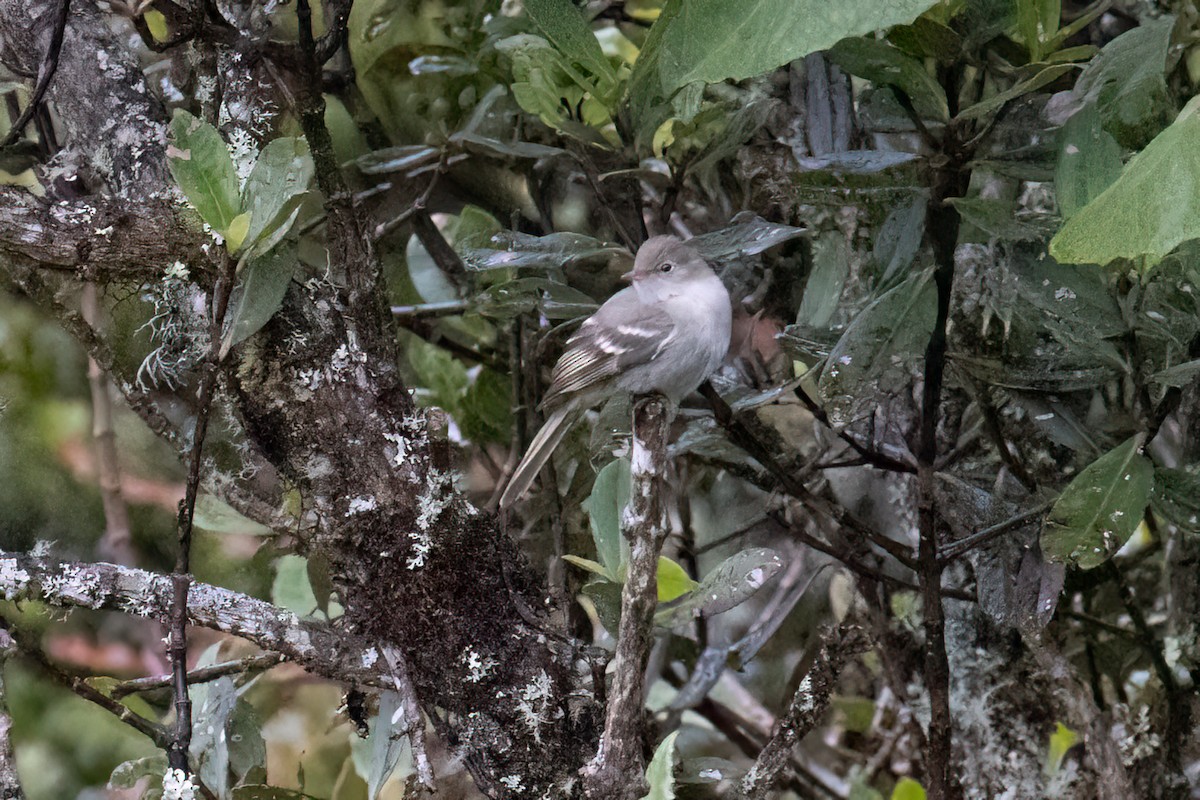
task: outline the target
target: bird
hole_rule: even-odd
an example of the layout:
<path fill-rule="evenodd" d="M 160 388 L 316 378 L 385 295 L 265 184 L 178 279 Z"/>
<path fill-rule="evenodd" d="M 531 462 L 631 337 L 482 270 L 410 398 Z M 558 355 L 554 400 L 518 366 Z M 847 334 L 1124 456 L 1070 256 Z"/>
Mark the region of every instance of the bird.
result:
<path fill-rule="evenodd" d="M 623 277 L 631 284 L 612 296 L 572 334 L 552 373 L 551 385 L 539 408 L 550 412 L 519 463 L 500 498 L 500 509 L 508 508 L 525 494 L 548 459 L 577 418 L 617 390 L 636 395 L 660 392 L 675 406 L 721 366 L 729 348 L 733 308 L 725 285 L 695 248 L 675 236 L 663 235 L 648 238 L 636 253 L 633 269 Z"/>

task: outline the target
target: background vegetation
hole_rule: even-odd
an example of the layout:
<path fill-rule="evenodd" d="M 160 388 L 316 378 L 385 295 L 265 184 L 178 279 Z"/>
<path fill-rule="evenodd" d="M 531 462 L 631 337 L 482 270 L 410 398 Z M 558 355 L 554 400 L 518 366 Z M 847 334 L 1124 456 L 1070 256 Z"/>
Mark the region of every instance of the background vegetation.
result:
<path fill-rule="evenodd" d="M 591 0 L 327 0 L 326 4 L 181 0 L 0 3 L 0 29 L 8 137 L 0 148 L 0 647 L 11 742 L 0 768 L 3 797 L 161 797 L 169 764 L 195 771 L 207 797 L 258 798 L 477 797 L 599 797 L 1182 798 L 1199 796 L 1200 536 L 1200 157 L 1200 16 L 1190 1 L 932 0 Z M 720 272 L 735 300 L 735 333 L 728 361 L 673 422 L 670 479 L 660 488 L 669 531 L 658 569 L 645 713 L 634 713 L 626 773 L 580 779 L 605 729 L 605 672 L 643 668 L 613 654 L 631 556 L 620 522 L 630 495 L 630 398 L 613 397 L 566 440 L 532 496 L 500 517 L 496 497 L 539 422 L 536 406 L 563 340 L 613 290 L 641 240 L 664 231 L 691 239 Z M 135 682 L 191 668 L 192 725 L 181 725 L 171 681 Z M 229 590 L 211 614 L 196 590 L 185 603 L 159 573 Z M 115 562 L 130 571 L 89 572 L 77 562 Z"/>

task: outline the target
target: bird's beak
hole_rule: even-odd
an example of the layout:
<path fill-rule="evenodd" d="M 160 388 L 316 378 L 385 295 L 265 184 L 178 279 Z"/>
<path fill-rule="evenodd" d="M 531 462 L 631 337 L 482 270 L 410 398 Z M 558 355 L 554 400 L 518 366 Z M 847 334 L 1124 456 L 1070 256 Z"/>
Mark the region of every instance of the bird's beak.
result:
<path fill-rule="evenodd" d="M 630 270 L 620 276 L 623 281 L 631 283 L 636 280 L 637 280 L 637 276 L 633 270 Z"/>

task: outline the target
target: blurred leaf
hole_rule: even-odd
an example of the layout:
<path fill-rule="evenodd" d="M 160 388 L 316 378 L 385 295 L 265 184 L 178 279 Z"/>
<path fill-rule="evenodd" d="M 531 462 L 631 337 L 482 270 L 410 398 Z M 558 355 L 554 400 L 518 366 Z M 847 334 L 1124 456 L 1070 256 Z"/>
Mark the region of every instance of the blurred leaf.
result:
<path fill-rule="evenodd" d="M 1134 436 L 1096 460 L 1072 480 L 1052 507 L 1041 535 L 1041 547 L 1048 561 L 1074 564 L 1083 569 L 1090 569 L 1103 563 L 1125 544 L 1141 521 L 1152 490 L 1154 471 L 1150 461 L 1139 453 L 1142 436 Z"/>
<path fill-rule="evenodd" d="M 1060 721 L 1056 723 L 1056 731 L 1050 736 L 1044 769 L 1045 775 L 1055 775 L 1059 770 L 1068 751 L 1080 741 L 1080 735 L 1069 728 Z"/>
<path fill-rule="evenodd" d="M 582 504 L 583 509 L 588 515 L 592 534 L 599 560 L 612 576 L 620 575 L 624 561 L 620 523 L 622 514 L 630 499 L 631 488 L 630 465 L 628 459 L 616 459 L 600 470 L 594 482 L 591 494 Z"/>
<path fill-rule="evenodd" d="M 478 370 L 460 401 L 460 413 L 456 419 L 464 435 L 474 443 L 507 442 L 511 439 L 512 424 L 511 379 L 502 373 L 483 367 Z"/>
<path fill-rule="evenodd" d="M 215 533 L 263 536 L 272 534 L 270 529 L 242 515 L 218 497 L 202 491 L 198 496 L 195 504 L 194 521 L 195 526 Z"/>
<path fill-rule="evenodd" d="M 961 36 L 950 27 L 924 13 L 908 25 L 896 25 L 888 34 L 888 40 L 907 54 L 920 58 L 934 58 L 943 63 L 951 63 L 961 53 L 963 44 Z"/>
<path fill-rule="evenodd" d="M 302 617 L 311 615 L 318 606 L 317 601 L 309 582 L 306 558 L 296 555 L 283 555 L 276 563 L 276 570 L 271 595 L 273 603 Z"/>
<path fill-rule="evenodd" d="M 330 600 L 334 593 L 334 586 L 331 573 L 331 566 L 328 558 L 322 551 L 315 549 L 307 556 L 306 570 L 308 581 L 317 605 L 317 609 L 328 617 L 330 613 Z"/>
<path fill-rule="evenodd" d="M 845 235 L 840 231 L 823 231 L 813 242 L 813 267 L 805 286 L 802 301 L 796 317 L 807 325 L 818 328 L 828 327 L 838 307 L 850 269 L 849 253 Z"/>
<path fill-rule="evenodd" d="M 1184 388 L 1192 384 L 1200 374 L 1200 360 L 1192 360 L 1173 366 L 1150 375 L 1148 380 L 1164 386 Z"/>
<path fill-rule="evenodd" d="M 251 215 L 249 227 L 244 244 L 260 246 L 258 252 L 266 252 L 285 235 L 294 222 L 315 170 L 307 143 L 303 138 L 282 137 L 271 141 L 263 148 L 248 177 L 242 193 L 242 205 Z"/>
<path fill-rule="evenodd" d="M 481 271 L 504 268 L 522 268 L 545 269 L 563 268 L 575 263 L 596 260 L 606 260 L 614 256 L 629 255 L 623 248 L 581 234 L 567 233 L 554 233 L 542 237 L 510 231 L 500 231 L 489 238 L 485 244 L 481 242 L 473 246 L 463 246 L 458 248 L 460 255 L 469 269 Z"/>
<path fill-rule="evenodd" d="M 696 588 L 699 584 L 690 577 L 680 564 L 667 557 L 659 557 L 656 580 L 657 584 L 657 598 L 660 603 L 669 602 Z"/>
<path fill-rule="evenodd" d="M 957 119 L 962 120 L 976 119 L 998 110 L 1009 102 L 1039 89 L 1053 82 L 1070 71 L 1079 68 L 1074 64 L 1056 64 L 1043 68 L 1030 77 L 1020 81 L 1011 87 L 970 106 L 958 114 Z"/>
<path fill-rule="evenodd" d="M 565 150 L 555 147 L 523 141 L 504 142 L 497 139 L 470 132 L 458 132 L 449 137 L 450 142 L 460 145 L 466 150 L 493 157 L 507 158 L 511 157 L 533 159 L 547 158 L 567 154 Z"/>
<path fill-rule="evenodd" d="M 142 778 L 149 777 L 160 782 L 168 766 L 166 756 L 162 754 L 151 756 L 124 762 L 116 767 L 113 771 L 107 785 L 111 789 L 132 788 Z"/>
<path fill-rule="evenodd" d="M 814 157 L 808 156 L 796 158 L 802 173 L 828 173 L 835 176 L 846 175 L 875 175 L 890 169 L 915 162 L 920 157 L 913 153 L 885 150 L 855 150 L 834 153 Z"/>
<path fill-rule="evenodd" d="M 266 747 L 262 734 L 263 721 L 258 713 L 246 700 L 239 698 L 227 723 L 225 733 L 228 742 L 229 756 L 229 765 L 236 783 L 243 783 L 248 781 L 259 782 L 266 779 Z"/>
<path fill-rule="evenodd" d="M 457 417 L 459 413 L 461 400 L 469 384 L 467 369 L 463 364 L 441 348 L 413 337 L 407 337 L 405 352 L 407 359 L 415 374 L 416 386 L 427 391 L 418 396 L 423 405 L 434 405 Z"/>
<path fill-rule="evenodd" d="M 898 206 L 890 212 L 878 232 L 873 247 L 872 258 L 879 275 L 879 286 L 884 289 L 889 288 L 897 281 L 905 277 L 920 248 L 923 238 L 928 199 L 927 192 L 916 192 L 910 204 Z"/>
<path fill-rule="evenodd" d="M 1053 235 L 1058 223 L 1047 215 L 1020 214 L 1014 200 L 975 198 L 950 198 L 949 202 L 958 210 L 963 219 L 983 231 L 991 238 L 1020 242 L 1041 240 Z"/>
<path fill-rule="evenodd" d="M 919 782 L 907 777 L 902 777 L 896 784 L 891 795 L 890 800 L 926 800 L 926 792 Z"/>
<path fill-rule="evenodd" d="M 1174 111 L 1166 81 L 1166 64 L 1175 17 L 1165 16 L 1158 19 L 1151 19 L 1113 39 L 1086 65 L 1072 92 L 1079 105 L 1096 103 L 1103 119 L 1104 128 L 1121 144 L 1132 149 L 1142 148 L 1170 119 Z"/>
<path fill-rule="evenodd" d="M 259 784 L 260 785 L 245 785 L 234 788 L 231 795 L 232 800 L 318 800 L 312 796 L 294 790 Z"/>
<path fill-rule="evenodd" d="M 741 214 L 734 218 L 734 223 L 712 232 L 693 237 L 687 242 L 710 262 L 718 265 L 729 259 L 745 256 L 757 255 L 783 242 L 809 235 L 808 229 L 773 223 L 752 214 Z"/>
<path fill-rule="evenodd" d="M 234 218 L 224 233 L 226 247 L 231 252 L 235 252 L 241 249 L 244 243 L 251 224 L 251 216 L 250 212 L 243 212 Z"/>
<path fill-rule="evenodd" d="M 750 598 L 782 568 L 782 560 L 775 551 L 764 548 L 751 548 L 741 551 L 728 558 L 703 577 L 697 588 L 672 605 L 661 607 L 654 617 L 658 626 L 670 628 L 686 623 L 697 616 L 709 617 L 730 610 Z"/>
<path fill-rule="evenodd" d="M 458 77 L 475 74 L 479 68 L 468 59 L 460 56 L 446 55 L 427 55 L 416 58 L 409 62 L 408 68 L 412 75 L 432 75 L 437 74 Z"/>
<path fill-rule="evenodd" d="M 1200 474 L 1195 466 L 1185 468 L 1167 469 L 1159 468 L 1155 470 L 1152 501 L 1155 512 L 1182 530 L 1195 534 L 1200 532 Z"/>
<path fill-rule="evenodd" d="M 410 236 L 406 246 L 405 259 L 409 277 L 421 300 L 427 303 L 454 301 L 460 299 L 457 290 L 446 275 L 429 254 L 418 236 L 414 235 Z"/>
<path fill-rule="evenodd" d="M 857 696 L 834 696 L 831 701 L 832 707 L 843 716 L 845 729 L 855 733 L 864 734 L 870 731 L 876 710 L 875 701 L 870 698 Z"/>
<path fill-rule="evenodd" d="M 652 759 L 646 770 L 646 780 L 651 790 L 640 800 L 673 800 L 676 796 L 675 791 L 674 768 L 676 759 L 675 742 L 680 732 L 676 731 L 667 736 L 656 749 Z"/>
<path fill-rule="evenodd" d="M 178 108 L 174 112 L 170 125 L 173 141 L 167 152 L 169 168 L 176 182 L 203 220 L 223 236 L 236 216 L 241 212 L 238 177 L 228 149 L 215 127 Z"/>
<path fill-rule="evenodd" d="M 838 41 L 827 53 L 829 59 L 850 74 L 866 79 L 879 86 L 892 86 L 904 92 L 922 117 L 945 121 L 949 115 L 945 93 L 938 81 L 926 71 L 924 64 L 883 40 L 856 36 Z"/>
<path fill-rule="evenodd" d="M 264 255 L 251 259 L 241 272 L 238 284 L 231 297 L 219 357 L 223 360 L 231 349 L 259 331 L 282 306 L 289 285 L 297 267 L 295 244 L 289 243 L 280 246 Z"/>
<path fill-rule="evenodd" d="M 602 625 L 613 635 L 617 635 L 621 611 L 621 599 L 622 587 L 620 583 L 604 580 L 592 582 L 582 587 L 581 592 L 590 599 L 596 611 L 597 616 Z"/>
<path fill-rule="evenodd" d="M 369 175 L 399 172 L 408 172 L 421 167 L 436 163 L 441 157 L 440 149 L 424 145 L 405 145 L 384 148 L 364 154 L 355 159 L 354 163 L 361 172 Z"/>
<path fill-rule="evenodd" d="M 596 561 L 568 554 L 562 556 L 563 560 L 605 579 L 612 582 L 617 582 L 618 578 L 602 565 Z"/>
<path fill-rule="evenodd" d="M 676 770 L 677 782 L 683 784 L 714 784 L 724 781 L 736 781 L 745 775 L 745 769 L 727 759 L 715 757 L 682 758 Z"/>
<path fill-rule="evenodd" d="M 641 50 L 630 80 L 629 102 L 639 147 L 646 148 L 655 129 L 671 114 L 666 103 L 682 88 L 699 82 L 715 83 L 729 79 L 739 80 L 759 75 L 815 51 L 829 48 L 839 40 L 911 21 L 933 4 L 935 0 L 895 0 L 884 5 L 868 0 L 854 0 L 833 4 L 820 0 L 745 0 L 736 4 L 718 0 L 668 0 Z"/>
<path fill-rule="evenodd" d="M 1172 124 L 1130 160 L 1117 180 L 1071 218 L 1050 243 L 1050 253 L 1057 261 L 1105 265 L 1117 258 L 1139 260 L 1147 266 L 1154 265 L 1185 240 L 1200 238 L 1200 204 L 1195 203 L 1195 188 L 1200 182 L 1200 153 L 1194 145 L 1200 138 L 1200 96 L 1192 99 Z"/>
<path fill-rule="evenodd" d="M 936 315 L 936 291 L 927 273 L 910 278 L 875 301 L 856 316 L 830 353 L 818 385 L 832 419 L 839 425 L 848 424 L 863 401 L 872 404 L 879 393 L 890 393 L 907 383 L 916 360 L 923 354 L 934 324 Z"/>
<path fill-rule="evenodd" d="M 1122 167 L 1120 146 L 1101 126 L 1101 118 L 1094 106 L 1087 106 L 1068 121 L 1060 133 L 1058 161 L 1055 174 L 1055 193 L 1063 219 L 1067 220 L 1093 200 L 1121 176 Z"/>

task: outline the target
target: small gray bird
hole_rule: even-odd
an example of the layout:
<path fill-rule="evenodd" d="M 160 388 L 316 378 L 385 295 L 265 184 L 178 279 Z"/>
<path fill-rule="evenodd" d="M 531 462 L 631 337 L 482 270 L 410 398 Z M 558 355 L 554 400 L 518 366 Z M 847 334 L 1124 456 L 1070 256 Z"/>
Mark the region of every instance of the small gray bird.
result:
<path fill-rule="evenodd" d="M 658 236 L 648 239 L 637 252 L 633 270 L 625 276 L 632 283 L 605 302 L 568 341 L 566 349 L 553 370 L 552 384 L 540 408 L 553 409 L 525 454 L 500 499 L 501 509 L 510 506 L 526 492 L 577 416 L 616 390 L 637 394 L 660 392 L 677 404 L 718 368 L 729 349 L 732 315 L 730 296 L 719 278 L 695 249 L 673 236 Z"/>

